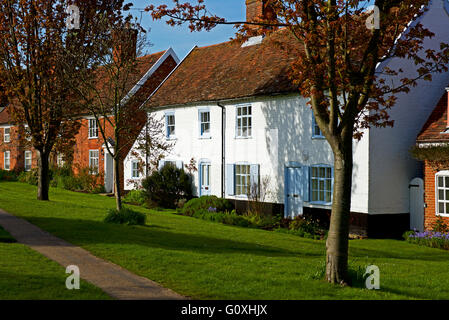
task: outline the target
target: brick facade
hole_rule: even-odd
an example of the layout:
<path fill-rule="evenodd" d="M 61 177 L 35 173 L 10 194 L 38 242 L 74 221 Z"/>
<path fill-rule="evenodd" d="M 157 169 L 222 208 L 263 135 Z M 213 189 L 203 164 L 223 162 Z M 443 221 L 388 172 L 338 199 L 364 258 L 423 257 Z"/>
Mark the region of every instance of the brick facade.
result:
<path fill-rule="evenodd" d="M 126 127 L 132 128 L 121 136 L 121 144 L 123 147 L 120 152 L 121 159 L 125 159 L 138 135 L 146 122 L 147 116 L 145 111 L 139 109 L 141 105 L 157 88 L 161 84 L 177 65 L 177 60 L 170 54 L 158 67 L 134 94 L 138 99 L 130 100 L 133 102 L 126 106 L 126 113 L 123 117 Z M 19 135 L 24 133 L 23 126 L 9 125 L 12 121 L 6 110 L 2 110 L 0 120 L 0 169 L 4 169 L 4 155 L 5 151 L 10 151 L 10 169 L 19 172 L 24 170 L 25 166 L 25 151 L 32 150 L 32 168 L 38 167 L 38 153 L 31 147 L 30 143 L 21 139 Z M 104 176 L 105 165 L 104 165 L 107 152 L 104 148 L 105 142 L 99 130 L 97 138 L 89 138 L 89 120 L 94 117 L 87 115 L 79 118 L 81 125 L 79 130 L 75 136 L 75 146 L 73 152 L 73 159 L 72 166 L 75 174 L 79 173 L 80 169 L 89 167 L 89 150 L 98 150 L 99 155 L 98 164 L 99 173 Z M 113 127 L 107 122 L 104 123 L 100 120 L 102 128 L 103 126 L 107 139 L 114 139 L 114 134 Z M 10 126 L 11 129 L 10 142 L 4 142 L 4 128 Z M 121 189 L 124 189 L 123 161 L 120 161 L 121 169 Z M 145 74 L 154 64 L 155 61 L 144 70 Z M 158 59 L 163 53 L 153 55 Z M 56 164 L 56 159 L 51 160 Z"/>
<path fill-rule="evenodd" d="M 32 167 L 37 167 L 38 159 L 38 155 L 36 150 L 25 140 L 20 136 L 24 134 L 24 126 L 9 125 L 11 126 L 3 125 L 0 128 L 0 169 L 5 171 L 5 152 L 10 152 L 10 167 L 9 171 L 15 171 L 19 172 L 24 170 L 25 166 L 25 151 L 32 151 Z M 10 142 L 4 142 L 5 128 L 10 128 Z"/>
<path fill-rule="evenodd" d="M 436 213 L 436 184 L 435 186 L 436 181 L 435 176 L 437 172 L 442 171 L 431 166 L 429 162 L 425 160 L 424 171 L 425 198 L 426 206 L 424 212 L 424 225 L 426 230 L 432 230 L 435 223 L 438 217 Z M 445 222 L 449 225 L 449 217 L 442 217 Z"/>

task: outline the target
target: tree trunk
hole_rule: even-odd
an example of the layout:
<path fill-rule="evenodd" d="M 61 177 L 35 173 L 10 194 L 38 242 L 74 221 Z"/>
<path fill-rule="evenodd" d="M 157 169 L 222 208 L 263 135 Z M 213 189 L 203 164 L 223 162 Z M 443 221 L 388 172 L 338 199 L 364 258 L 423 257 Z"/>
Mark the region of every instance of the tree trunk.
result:
<path fill-rule="evenodd" d="M 38 200 L 47 201 L 49 200 L 49 187 L 50 183 L 49 170 L 49 154 L 45 152 L 41 151 L 39 151 L 38 178 L 38 189 L 37 198 Z"/>
<path fill-rule="evenodd" d="M 326 277 L 329 282 L 346 285 L 349 284 L 347 271 L 348 265 L 349 222 L 351 205 L 352 175 L 353 166 L 352 136 L 347 143 L 342 143 L 339 147 L 340 150 L 334 150 L 334 185 L 332 210 L 329 233 L 326 244 L 327 251 L 326 254 Z"/>
<path fill-rule="evenodd" d="M 114 159 L 114 186 L 116 202 L 116 209 L 120 211 L 122 208 L 121 192 L 120 175 L 120 162 L 118 159 Z"/>

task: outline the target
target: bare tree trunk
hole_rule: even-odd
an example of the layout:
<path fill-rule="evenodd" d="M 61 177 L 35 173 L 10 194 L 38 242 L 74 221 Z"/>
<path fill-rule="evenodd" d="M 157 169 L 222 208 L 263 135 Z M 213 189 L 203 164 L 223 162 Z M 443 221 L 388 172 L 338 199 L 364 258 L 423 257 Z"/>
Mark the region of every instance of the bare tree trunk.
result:
<path fill-rule="evenodd" d="M 121 192 L 120 175 L 120 160 L 114 158 L 114 186 L 116 202 L 116 209 L 120 211 L 122 208 Z M 115 157 L 119 157 L 118 155 Z"/>
<path fill-rule="evenodd" d="M 49 170 L 49 154 L 45 152 L 41 151 L 39 151 L 38 180 L 38 189 L 37 198 L 38 200 L 47 201 L 49 200 L 49 187 L 50 183 Z"/>
<path fill-rule="evenodd" d="M 352 136 L 346 143 L 342 143 L 339 148 L 344 150 L 334 151 L 334 183 L 332 212 L 329 232 L 326 244 L 327 251 L 326 256 L 326 277 L 328 282 L 349 285 L 347 270 L 348 262 L 349 226 L 351 203 L 352 177 L 353 164 L 352 141 Z"/>

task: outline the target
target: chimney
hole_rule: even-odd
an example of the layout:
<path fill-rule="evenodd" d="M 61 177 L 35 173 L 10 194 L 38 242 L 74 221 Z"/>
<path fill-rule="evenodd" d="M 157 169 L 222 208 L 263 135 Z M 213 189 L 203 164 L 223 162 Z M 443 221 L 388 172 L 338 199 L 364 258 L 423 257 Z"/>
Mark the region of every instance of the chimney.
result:
<path fill-rule="evenodd" d="M 124 62 L 128 60 L 132 60 L 136 59 L 137 43 L 138 30 L 130 28 L 127 26 L 124 28 L 112 31 L 113 49 L 113 57 L 115 62 Z"/>
<path fill-rule="evenodd" d="M 447 127 L 449 130 L 449 87 L 446 88 L 448 98 L 447 113 Z"/>
<path fill-rule="evenodd" d="M 272 8 L 267 4 L 269 0 L 246 0 L 246 20 L 249 22 L 256 20 L 258 18 L 260 18 L 272 20 L 276 19 L 275 13 L 274 12 Z"/>

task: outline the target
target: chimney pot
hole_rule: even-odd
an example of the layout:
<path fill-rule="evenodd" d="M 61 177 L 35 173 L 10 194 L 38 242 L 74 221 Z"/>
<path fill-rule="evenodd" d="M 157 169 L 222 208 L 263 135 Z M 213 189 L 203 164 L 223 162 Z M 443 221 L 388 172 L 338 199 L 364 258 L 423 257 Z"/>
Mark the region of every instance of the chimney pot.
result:
<path fill-rule="evenodd" d="M 271 7 L 267 5 L 268 1 L 269 0 L 246 0 L 246 18 L 247 22 L 250 22 L 255 20 L 258 18 L 262 18 L 271 20 L 275 20 L 276 16 Z"/>

